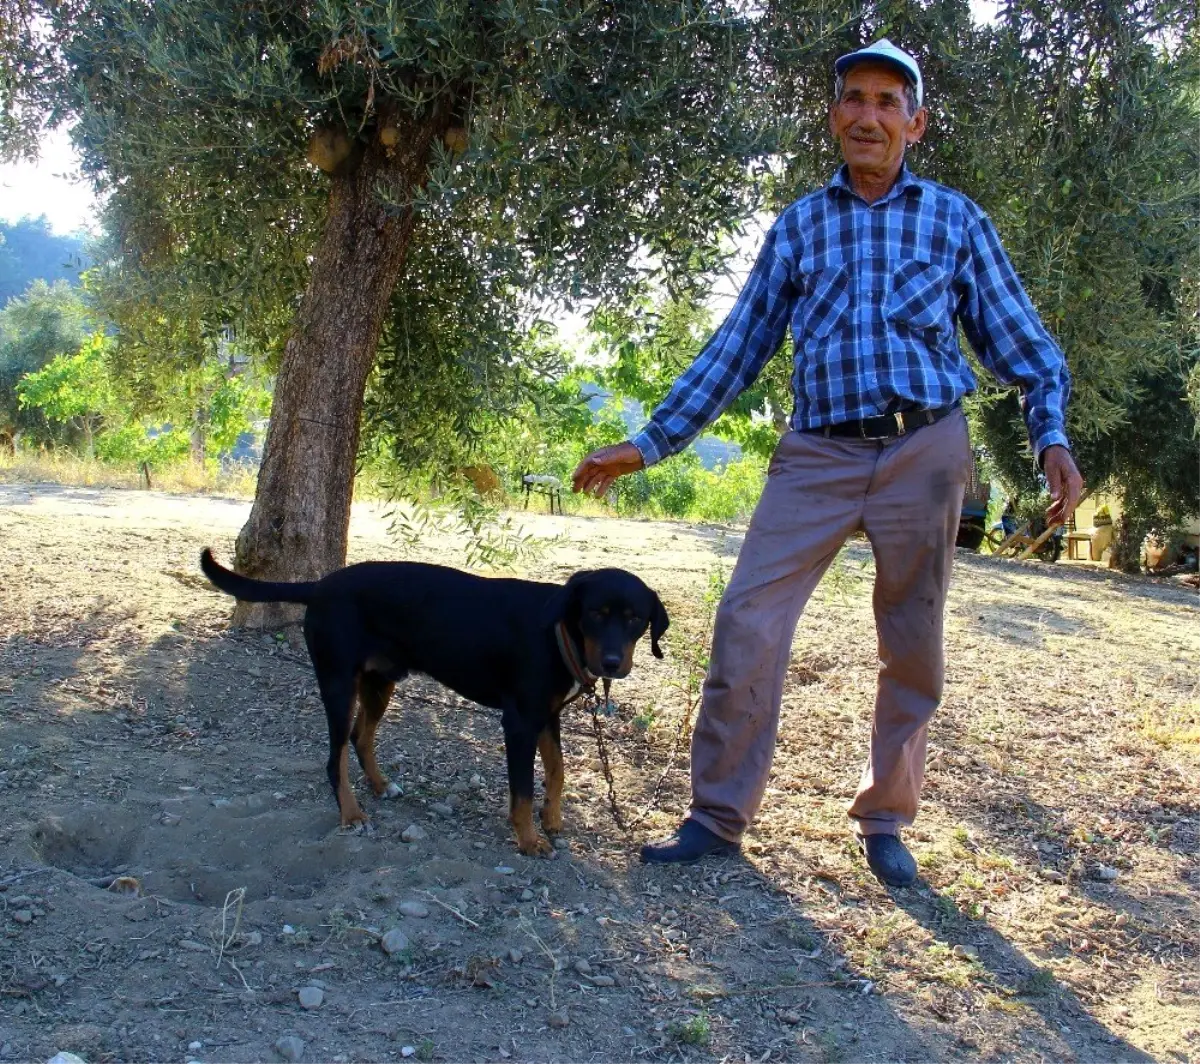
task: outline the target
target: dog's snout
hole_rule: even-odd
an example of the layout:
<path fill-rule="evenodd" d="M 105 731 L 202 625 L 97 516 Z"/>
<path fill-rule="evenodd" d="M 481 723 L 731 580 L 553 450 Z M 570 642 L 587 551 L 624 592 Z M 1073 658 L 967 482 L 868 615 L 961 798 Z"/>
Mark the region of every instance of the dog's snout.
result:
<path fill-rule="evenodd" d="M 605 674 L 611 675 L 614 674 L 621 668 L 623 661 L 622 655 L 614 652 L 605 652 L 601 659 L 601 664 Z"/>

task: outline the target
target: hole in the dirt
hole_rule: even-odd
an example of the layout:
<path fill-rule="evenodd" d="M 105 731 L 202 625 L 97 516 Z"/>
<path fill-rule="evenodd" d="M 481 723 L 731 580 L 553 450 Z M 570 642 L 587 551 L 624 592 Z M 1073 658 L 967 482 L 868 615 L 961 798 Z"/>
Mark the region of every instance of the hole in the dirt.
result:
<path fill-rule="evenodd" d="M 44 817 L 30 834 L 30 850 L 39 860 L 87 880 L 123 873 L 138 878 L 143 894 L 182 904 L 220 907 L 230 892 L 244 888 L 246 900 L 307 898 L 350 871 L 368 871 L 377 868 L 382 856 L 378 846 L 366 839 L 323 832 L 317 834 L 298 832 L 298 819 L 277 811 L 248 817 L 241 808 L 218 808 L 201 802 L 178 809 L 182 815 L 169 821 L 147 821 L 146 814 L 115 807 Z M 388 863 L 397 864 L 396 857 L 406 855 L 389 852 Z"/>
<path fill-rule="evenodd" d="M 33 852 L 45 863 L 85 878 L 108 874 L 129 862 L 137 842 L 138 831 L 135 825 L 125 821 L 118 810 L 105 814 L 96 814 L 72 818 L 48 817 L 41 820 L 32 831 L 30 840 Z"/>

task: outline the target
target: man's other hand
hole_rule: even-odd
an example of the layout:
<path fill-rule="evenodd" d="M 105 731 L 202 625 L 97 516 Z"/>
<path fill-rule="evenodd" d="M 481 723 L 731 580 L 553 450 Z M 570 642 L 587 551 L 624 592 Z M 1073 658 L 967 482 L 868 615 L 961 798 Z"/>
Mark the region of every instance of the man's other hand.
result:
<path fill-rule="evenodd" d="M 626 441 L 619 444 L 602 448 L 585 457 L 574 472 L 572 479 L 573 491 L 602 497 L 617 478 L 644 468 L 644 460 L 639 450 L 631 443 Z"/>
<path fill-rule="evenodd" d="M 1043 458 L 1043 468 L 1051 496 L 1051 504 L 1047 510 L 1047 520 L 1051 526 L 1065 524 L 1074 512 L 1083 491 L 1084 482 L 1069 450 L 1061 445 L 1052 445 L 1045 450 Z"/>

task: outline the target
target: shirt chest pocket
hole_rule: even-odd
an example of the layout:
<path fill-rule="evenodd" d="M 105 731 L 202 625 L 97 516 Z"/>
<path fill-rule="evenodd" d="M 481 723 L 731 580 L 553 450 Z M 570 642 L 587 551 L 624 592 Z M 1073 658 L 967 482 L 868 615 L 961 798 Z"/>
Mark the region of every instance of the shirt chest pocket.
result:
<path fill-rule="evenodd" d="M 813 272 L 806 277 L 806 297 L 801 307 L 800 331 L 805 339 L 815 339 L 827 336 L 847 322 L 850 309 L 850 279 L 848 269 L 844 266 L 830 266 Z"/>
<path fill-rule="evenodd" d="M 886 310 L 887 318 L 915 330 L 941 330 L 950 326 L 950 316 L 947 305 L 947 291 L 951 278 L 949 273 L 940 267 L 924 262 L 914 260 L 902 263 L 894 272 L 891 291 L 887 299 Z"/>

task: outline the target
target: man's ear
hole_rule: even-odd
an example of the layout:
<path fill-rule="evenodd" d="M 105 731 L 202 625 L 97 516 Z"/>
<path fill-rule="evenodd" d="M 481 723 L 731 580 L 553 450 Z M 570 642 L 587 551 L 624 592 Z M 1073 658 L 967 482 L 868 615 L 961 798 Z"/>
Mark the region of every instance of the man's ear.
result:
<path fill-rule="evenodd" d="M 541 620 L 544 626 L 551 627 L 559 622 L 569 619 L 578 607 L 578 598 L 591 575 L 589 571 L 579 571 L 572 575 L 566 584 L 556 590 L 545 603 Z"/>
<path fill-rule="evenodd" d="M 653 602 L 650 625 L 652 654 L 657 658 L 662 659 L 664 655 L 660 646 L 659 641 L 668 628 L 670 623 L 668 614 L 657 594 L 652 592 Z"/>

